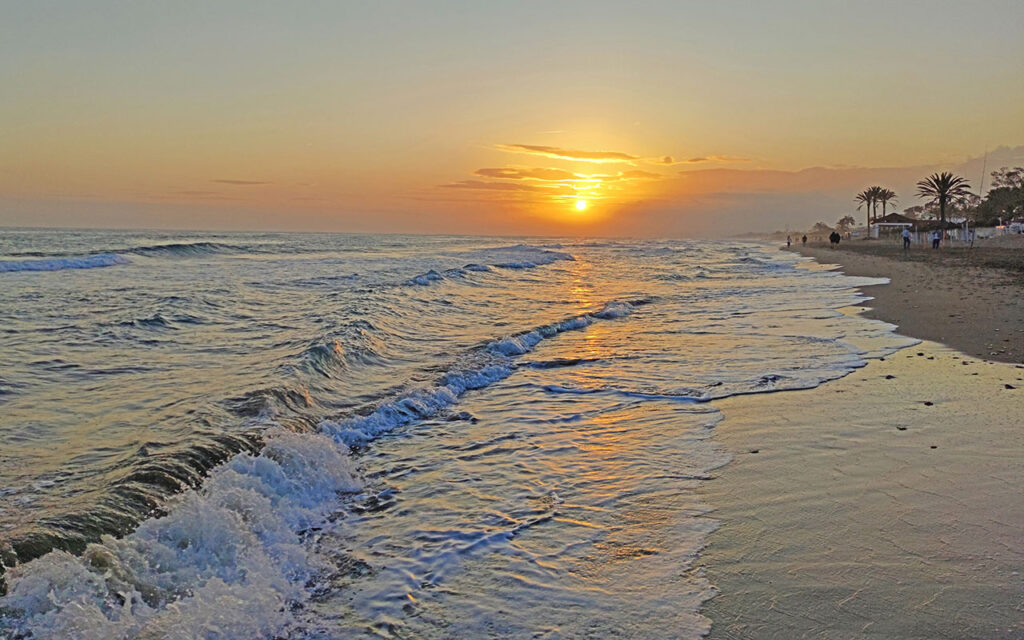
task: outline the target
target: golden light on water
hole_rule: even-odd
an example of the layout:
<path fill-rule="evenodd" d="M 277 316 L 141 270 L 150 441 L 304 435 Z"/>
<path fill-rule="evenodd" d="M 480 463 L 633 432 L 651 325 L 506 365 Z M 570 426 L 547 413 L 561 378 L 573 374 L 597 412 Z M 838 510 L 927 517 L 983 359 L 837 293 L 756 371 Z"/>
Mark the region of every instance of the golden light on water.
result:
<path fill-rule="evenodd" d="M 576 209 L 579 211 L 584 211 L 587 207 L 587 201 L 582 199 L 578 199 L 575 204 Z"/>

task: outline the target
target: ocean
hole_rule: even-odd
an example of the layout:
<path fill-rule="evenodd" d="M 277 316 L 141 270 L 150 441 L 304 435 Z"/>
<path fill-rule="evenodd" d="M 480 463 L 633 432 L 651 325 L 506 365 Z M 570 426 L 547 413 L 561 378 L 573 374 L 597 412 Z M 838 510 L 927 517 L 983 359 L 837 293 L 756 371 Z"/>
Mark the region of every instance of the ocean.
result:
<path fill-rule="evenodd" d="M 879 281 L 848 277 L 774 247 L 734 241 L 598 240 L 377 235 L 101 231 L 9 229 L 0 233 L 0 558 L 5 566 L 0 633 L 13 638 L 698 638 L 710 628 L 701 606 L 716 593 L 700 568 L 700 552 L 717 526 L 711 509 L 695 493 L 733 454 L 714 440 L 721 398 L 813 388 L 913 343 L 886 324 L 839 311 L 865 300 L 856 287 Z"/>

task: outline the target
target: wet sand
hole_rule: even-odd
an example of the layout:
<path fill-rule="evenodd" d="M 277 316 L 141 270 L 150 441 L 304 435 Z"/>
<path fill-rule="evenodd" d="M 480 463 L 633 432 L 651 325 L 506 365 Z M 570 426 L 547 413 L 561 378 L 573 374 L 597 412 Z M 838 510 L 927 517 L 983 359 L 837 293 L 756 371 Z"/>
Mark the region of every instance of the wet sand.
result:
<path fill-rule="evenodd" d="M 719 403 L 726 417 L 716 430 L 716 440 L 735 457 L 701 491 L 721 525 L 701 557 L 700 563 L 720 593 L 703 610 L 712 621 L 711 639 L 760 638 L 1024 638 L 1024 366 L 981 360 L 935 342 L 923 342 L 813 390 L 731 398 Z M 877 306 L 872 315 L 895 322 L 921 319 L 922 298 L 900 294 Z M 893 285 L 868 288 L 869 296 L 911 285 L 922 275 L 910 267 L 897 276 L 872 270 L 865 264 L 846 273 L 893 277 Z M 957 342 L 970 347 L 969 330 L 1001 328 L 1002 314 L 987 310 L 973 311 Z M 966 313 L 973 303 L 955 303 L 948 313 Z M 920 301 L 919 309 L 901 309 L 910 299 Z M 844 267 L 854 261 L 841 253 Z M 950 289 L 946 300 L 959 297 Z"/>
<path fill-rule="evenodd" d="M 811 246 L 797 250 L 823 263 L 839 264 L 839 270 L 849 275 L 890 278 L 891 284 L 866 288 L 866 293 L 874 298 L 866 315 L 897 325 L 900 333 L 949 345 L 973 356 L 1005 362 L 1024 363 L 1024 242 L 1019 246 L 978 246 L 973 249 L 947 248 L 935 251 L 917 245 L 905 254 L 900 247 L 885 243 L 853 241 L 835 250 L 819 246 Z"/>

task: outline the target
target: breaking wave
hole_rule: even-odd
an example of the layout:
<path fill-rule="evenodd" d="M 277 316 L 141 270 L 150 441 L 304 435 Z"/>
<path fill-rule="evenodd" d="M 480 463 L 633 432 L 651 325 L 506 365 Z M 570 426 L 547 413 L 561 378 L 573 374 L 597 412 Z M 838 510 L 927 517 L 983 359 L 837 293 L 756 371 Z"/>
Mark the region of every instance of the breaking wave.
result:
<path fill-rule="evenodd" d="M 458 398 L 467 391 L 484 388 L 509 376 L 514 370 L 513 358 L 527 353 L 543 340 L 564 332 L 585 328 L 598 319 L 620 318 L 628 315 L 636 304 L 645 304 L 645 299 L 631 302 L 610 301 L 599 311 L 572 317 L 490 342 L 469 354 L 470 364 L 455 368 L 445 374 L 432 385 L 413 390 L 378 406 L 370 413 L 334 421 L 327 420 L 321 423 L 320 430 L 339 441 L 354 447 L 363 446 L 383 434 L 400 427 L 433 417 L 457 402 Z"/>
<path fill-rule="evenodd" d="M 105 253 L 93 255 L 77 257 L 30 260 L 18 260 L 0 261 L 0 272 L 43 271 L 54 271 L 72 269 L 87 269 L 107 267 L 118 265 L 129 264 L 130 260 L 118 254 Z"/>
<path fill-rule="evenodd" d="M 131 264 L 131 259 L 125 254 L 149 257 L 189 258 L 209 255 L 254 252 L 255 248 L 212 242 L 193 242 L 98 250 L 83 254 L 32 251 L 9 254 L 20 259 L 0 261 L 0 272 L 39 271 L 55 271 L 71 269 L 89 269 Z"/>
<path fill-rule="evenodd" d="M 572 317 L 486 343 L 466 354 L 463 365 L 452 368 L 431 385 L 404 393 L 364 415 L 320 422 L 318 433 L 297 433 L 276 428 L 264 434 L 263 449 L 238 453 L 216 468 L 199 468 L 192 478 L 169 477 L 169 491 L 185 489 L 162 508 L 164 515 L 146 520 L 121 540 L 104 533 L 98 542 L 85 545 L 80 557 L 58 549 L 7 570 L 8 593 L 0 599 L 0 629 L 26 638 L 74 637 L 82 640 L 145 637 L 273 637 L 293 622 L 293 612 L 329 575 L 332 565 L 307 543 L 321 528 L 332 526 L 328 517 L 341 506 L 338 499 L 361 488 L 347 448 L 363 446 L 385 432 L 436 416 L 454 404 L 465 391 L 484 388 L 511 375 L 517 358 L 547 338 L 589 326 L 592 322 L 624 317 L 645 300 L 609 302 L 597 311 Z M 240 397 L 238 411 L 264 414 L 262 396 Z M 331 348 L 306 350 L 304 357 L 324 352 L 329 360 L 340 356 Z M 300 405 L 306 400 L 297 396 L 288 400 Z M 159 503 L 149 494 L 150 509 Z M 152 481 L 144 472 L 139 481 Z M 238 606 L 223 608 L 225 600 Z"/>
<path fill-rule="evenodd" d="M 172 243 L 157 245 L 142 246 L 123 250 L 123 252 L 146 256 L 181 257 L 191 257 L 216 254 L 244 253 L 253 252 L 255 248 L 216 242 L 203 241 L 188 243 Z"/>
<path fill-rule="evenodd" d="M 488 272 L 497 269 L 522 270 L 530 269 L 560 261 L 575 261 L 575 257 L 568 253 L 547 248 L 523 244 L 485 249 L 459 254 L 461 256 L 470 255 L 477 261 L 466 264 L 461 268 L 448 269 L 442 272 L 430 270 L 411 279 L 408 284 L 424 286 L 447 279 L 467 276 L 467 272 Z"/>
<path fill-rule="evenodd" d="M 99 543 L 90 544 L 80 557 L 58 550 L 8 571 L 9 591 L 0 601 L 0 630 L 26 637 L 101 640 L 141 637 L 217 638 L 270 638 L 292 621 L 292 610 L 328 571 L 329 563 L 304 543 L 320 528 L 325 526 L 341 495 L 358 491 L 361 486 L 345 449 L 323 435 L 294 433 L 281 430 L 271 434 L 260 454 L 240 454 L 214 471 L 201 489 L 187 492 L 172 501 L 165 516 L 150 519 L 122 540 L 104 535 Z"/>

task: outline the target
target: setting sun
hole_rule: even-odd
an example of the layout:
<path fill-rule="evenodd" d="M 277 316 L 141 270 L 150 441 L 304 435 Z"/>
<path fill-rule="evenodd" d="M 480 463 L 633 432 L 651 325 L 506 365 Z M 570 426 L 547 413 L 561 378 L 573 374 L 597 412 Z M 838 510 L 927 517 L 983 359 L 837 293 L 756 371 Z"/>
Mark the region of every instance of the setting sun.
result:
<path fill-rule="evenodd" d="M 583 211 L 587 208 L 587 204 L 586 200 L 581 199 L 576 201 L 575 206 L 578 211 Z"/>

